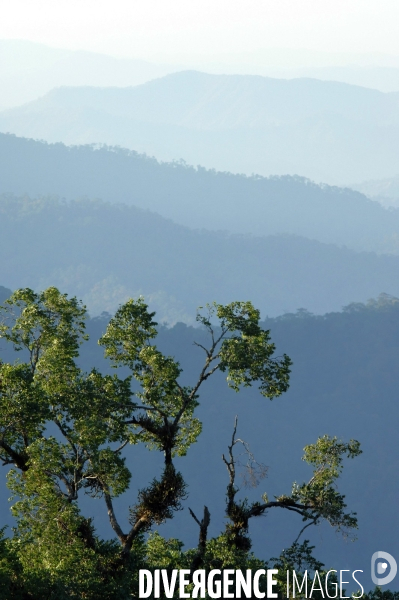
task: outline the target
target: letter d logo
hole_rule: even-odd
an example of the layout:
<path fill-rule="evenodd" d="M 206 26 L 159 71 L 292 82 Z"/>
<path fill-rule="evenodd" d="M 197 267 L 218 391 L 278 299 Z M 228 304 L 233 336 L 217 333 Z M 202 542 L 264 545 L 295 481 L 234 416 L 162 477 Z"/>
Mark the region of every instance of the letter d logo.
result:
<path fill-rule="evenodd" d="M 394 579 L 397 573 L 397 565 L 396 561 L 393 556 L 386 552 L 380 551 L 374 553 L 371 559 L 371 578 L 374 584 L 379 586 L 388 584 Z M 388 563 L 390 567 L 390 572 L 384 577 L 380 577 L 376 576 L 376 570 L 379 575 L 384 573 L 388 567 Z M 376 560 L 382 559 L 387 562 L 378 562 L 376 566 Z"/>

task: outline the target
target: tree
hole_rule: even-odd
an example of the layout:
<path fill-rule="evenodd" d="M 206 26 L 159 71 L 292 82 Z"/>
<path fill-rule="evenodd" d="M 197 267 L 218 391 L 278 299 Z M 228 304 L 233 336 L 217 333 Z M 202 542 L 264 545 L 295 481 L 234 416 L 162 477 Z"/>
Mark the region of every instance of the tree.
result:
<path fill-rule="evenodd" d="M 42 596 L 62 598 L 95 595 L 101 587 L 102 598 L 111 597 L 132 585 L 135 567 L 148 559 L 149 545 L 145 546 L 143 535 L 153 527 L 173 517 L 187 495 L 185 481 L 174 465 L 175 456 L 184 456 L 200 434 L 202 425 L 195 415 L 201 386 L 217 371 L 225 372 L 228 385 L 238 393 L 242 387 L 257 385 L 261 395 L 272 400 L 288 389 L 291 360 L 285 355 L 277 359 L 269 331 L 261 329 L 259 312 L 248 302 L 234 302 L 227 305 L 211 304 L 198 312 L 197 321 L 209 334 L 209 345 L 196 344 L 204 354 L 204 363 L 191 387 L 180 385 L 181 368 L 174 358 L 162 354 L 156 346 L 157 324 L 143 299 L 130 300 L 118 309 L 99 342 L 115 367 L 128 367 L 129 377 L 103 375 L 95 369 L 85 374 L 76 364 L 80 346 L 85 340 L 85 307 L 75 298 L 70 299 L 53 287 L 37 294 L 29 289 L 17 290 L 3 305 L 0 335 L 23 354 L 24 362 L 0 363 L 0 458 L 4 465 L 13 465 L 8 477 L 8 484 L 16 499 L 12 509 L 18 524 L 14 538 L 22 542 L 16 550 L 21 567 L 26 577 L 34 578 Z M 186 556 L 193 568 L 208 564 L 223 545 L 238 560 L 249 560 L 248 521 L 276 507 L 296 512 L 309 524 L 325 519 L 338 529 L 356 527 L 355 516 L 345 513 L 344 499 L 334 487 L 345 455 L 353 457 L 360 453 L 358 442 L 344 443 L 326 436 L 305 449 L 305 459 L 316 467 L 308 484 L 294 485 L 291 495 L 253 503 L 237 500 L 235 446 L 242 441 L 236 438 L 236 423 L 225 463 L 229 476 L 226 511 L 229 521 L 220 539 L 206 540 L 210 516 L 206 507 L 201 521 L 190 511 L 200 527 L 199 547 Z M 123 531 L 113 500 L 129 488 L 132 466 L 127 464 L 122 450 L 129 444 L 143 444 L 149 449 L 161 452 L 165 460 L 162 475 L 139 492 L 136 503 L 129 508 L 129 530 Z M 103 498 L 110 523 L 119 542 L 105 543 L 97 537 L 91 521 L 80 514 L 78 500 L 82 493 Z"/>

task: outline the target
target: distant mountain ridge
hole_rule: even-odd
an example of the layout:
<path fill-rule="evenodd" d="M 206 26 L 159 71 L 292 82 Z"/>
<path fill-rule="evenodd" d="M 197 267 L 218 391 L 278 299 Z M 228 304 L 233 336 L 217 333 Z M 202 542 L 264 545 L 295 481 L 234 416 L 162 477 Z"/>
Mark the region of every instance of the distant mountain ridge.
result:
<path fill-rule="evenodd" d="M 71 199 L 85 196 L 115 202 L 120 202 L 151 210 L 182 225 L 196 229 L 223 230 L 235 233 L 257 235 L 294 234 L 323 242 L 344 245 L 357 251 L 398 252 L 399 210 L 388 211 L 359 193 L 352 190 L 318 185 L 299 177 L 247 177 L 194 168 L 178 163 L 166 164 L 119 148 L 98 148 L 87 146 L 69 148 L 61 144 L 50 145 L 9 135 L 0 134 L 0 191 L 35 196 L 52 194 Z"/>
<path fill-rule="evenodd" d="M 182 71 L 132 87 L 63 87 L 52 90 L 43 97 L 23 107 L 5 111 L 2 116 L 23 115 L 31 111 L 36 113 L 53 108 L 65 108 L 72 111 L 92 109 L 106 112 L 112 115 L 150 123 L 181 126 L 196 129 L 225 129 L 244 127 L 262 127 L 270 125 L 288 124 L 329 113 L 357 121 L 368 120 L 380 125 L 399 125 L 399 93 L 385 93 L 343 83 L 313 79 L 283 79 L 246 75 L 216 75 L 193 71 Z"/>
<path fill-rule="evenodd" d="M 272 77 L 287 78 L 312 78 L 327 81 L 335 81 L 377 90 L 387 93 L 399 91 L 399 68 L 394 66 L 369 66 L 340 66 L 310 67 L 277 69 L 272 70 L 267 74 Z"/>
<path fill-rule="evenodd" d="M 294 236 L 277 235 L 265 237 L 230 235 L 222 232 L 194 231 L 147 211 L 133 207 L 86 200 L 68 202 L 55 198 L 30 199 L 4 195 L 0 199 L 0 280 L 9 288 L 30 287 L 40 290 L 53 284 L 66 292 L 81 297 L 94 315 L 106 310 L 110 312 L 129 297 L 143 294 L 158 313 L 160 322 L 192 322 L 197 306 L 209 301 L 228 302 L 239 299 L 251 299 L 261 310 L 263 315 L 273 316 L 302 307 L 318 314 L 339 309 L 353 300 L 363 301 L 376 296 L 382 291 L 399 297 L 399 257 L 362 253 Z"/>
<path fill-rule="evenodd" d="M 0 110 L 25 103 L 33 100 L 46 93 L 53 88 L 62 85 L 93 85 L 97 86 L 122 85 L 136 85 L 176 70 L 174 66 L 153 64 L 147 61 L 134 59 L 120 59 L 93 52 L 55 48 L 25 40 L 19 40 L 1 39 L 0 44 L 0 87 L 2 91 L 0 99 Z"/>
<path fill-rule="evenodd" d="M 373 178 L 389 177 L 396 173 L 399 154 L 399 93 L 385 93 L 348 84 L 310 79 L 283 80 L 257 76 L 213 75 L 192 71 L 182 71 L 135 87 L 123 88 L 59 88 L 31 103 L 0 113 L 0 130 L 24 136 L 71 144 L 102 143 L 122 146 L 166 160 L 183 159 L 189 163 L 239 173 L 267 175 L 297 174 L 319 181 L 338 184 Z"/>
<path fill-rule="evenodd" d="M 388 179 L 365 181 L 364 182 L 351 185 L 352 189 L 356 190 L 370 198 L 378 201 L 383 205 L 387 207 L 392 207 L 399 208 L 399 175 Z"/>

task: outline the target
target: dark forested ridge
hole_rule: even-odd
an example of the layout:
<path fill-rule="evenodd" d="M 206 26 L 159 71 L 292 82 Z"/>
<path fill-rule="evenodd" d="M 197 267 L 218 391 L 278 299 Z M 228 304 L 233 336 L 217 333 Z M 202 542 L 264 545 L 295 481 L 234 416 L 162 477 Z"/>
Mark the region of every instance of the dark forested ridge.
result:
<path fill-rule="evenodd" d="M 118 148 L 68 147 L 61 144 L 50 145 L 36 141 L 0 134 L 0 192 L 11 192 L 17 194 L 41 195 L 54 194 L 70 199 L 86 196 L 152 210 L 183 225 L 198 229 L 221 230 L 258 235 L 293 234 L 328 243 L 343 245 L 356 250 L 398 253 L 399 211 L 386 209 L 357 192 L 347 189 L 317 185 L 300 177 L 247 177 L 198 169 L 175 163 L 160 163 L 153 159 Z"/>
<path fill-rule="evenodd" d="M 267 478 L 257 490 L 248 490 L 249 501 L 291 492 L 292 481 L 309 480 L 309 467 L 300 460 L 304 447 L 324 434 L 360 441 L 364 453 L 354 462 L 348 460 L 339 488 L 346 495 L 349 509 L 357 512 L 360 526 L 358 543 L 345 542 L 325 525 L 306 532 L 327 568 L 362 569 L 378 547 L 398 556 L 397 525 L 397 419 L 399 298 L 398 211 L 385 209 L 352 190 L 317 185 L 300 177 L 245 177 L 177 164 L 165 164 L 123 149 L 87 146 L 69 148 L 0 134 L 0 283 L 0 304 L 10 294 L 8 290 L 27 286 L 39 290 L 54 285 L 86 302 L 92 316 L 105 310 L 111 313 L 129 297 L 142 294 L 157 313 L 160 350 L 178 359 L 184 371 L 180 383 L 189 386 L 198 375 L 200 350 L 193 342 L 205 343 L 205 330 L 193 326 L 196 306 L 215 301 L 226 304 L 235 300 L 250 300 L 259 308 L 280 357 L 286 352 L 293 360 L 290 391 L 271 403 L 261 398 L 256 388 L 245 389 L 238 395 L 225 387 L 225 373 L 219 373 L 202 388 L 198 414 L 205 429 L 186 457 L 175 461 L 188 483 L 188 498 L 176 518 L 159 528 L 161 535 L 181 539 L 189 548 L 196 544 L 199 529 L 187 510 L 189 506 L 199 515 L 206 504 L 211 512 L 210 536 L 218 536 L 225 522 L 226 469 L 220 458 L 231 438 L 234 416 L 239 415 L 239 436 L 250 443 L 257 459 L 269 467 Z M 277 555 L 294 541 L 302 524 L 292 513 L 251 522 L 250 531 L 256 555 L 265 559 Z M 134 443 L 123 450 L 133 474 L 131 490 L 114 500 L 125 529 L 133 496 L 162 472 L 162 453 L 148 453 Z M 104 313 L 86 323 L 90 341 L 82 345 L 80 363 L 86 371 L 96 366 L 101 372 L 111 372 L 97 343 L 111 316 Z M 113 537 L 103 500 L 81 496 L 78 505 L 104 538 Z M 1 340 L 0 361 L 7 362 L 24 356 L 8 351 Z M 0 500 L 4 523 L 12 524 L 4 493 Z M 361 304 L 383 292 L 377 301 Z"/>
<path fill-rule="evenodd" d="M 339 309 L 352 300 L 364 301 L 382 292 L 399 295 L 399 257 L 357 252 L 295 236 L 279 235 L 264 237 L 241 236 L 218 232 L 194 231 L 147 211 L 129 206 L 86 200 L 68 202 L 55 198 L 29 199 L 4 194 L 0 199 L 0 251 L 3 258 L 0 265 L 0 278 L 7 286 L 14 288 L 27 286 L 39 289 L 55 285 L 84 299 L 93 315 L 105 310 L 112 311 L 128 297 L 143 294 L 158 311 L 160 319 L 173 323 L 179 320 L 190 322 L 197 306 L 213 298 L 220 302 L 229 302 L 236 298 L 251 298 L 264 314 L 275 315 L 302 307 L 318 313 Z"/>
<path fill-rule="evenodd" d="M 298 174 L 319 181 L 338 184 L 392 176 L 397 173 L 399 113 L 399 95 L 331 81 L 319 81 L 315 79 L 276 79 L 258 76 L 228 75 L 213 75 L 192 71 L 183 71 L 131 88 L 58 88 L 34 102 L 0 113 L 0 130 L 47 141 L 80 144 L 96 142 L 122 146 L 152 155 L 163 160 L 183 159 L 192 164 L 246 174 Z"/>
<path fill-rule="evenodd" d="M 225 589 L 205 596 L 240 596 L 238 587 L 229 595 L 226 575 L 268 570 L 246 596 L 270 595 L 270 575 L 277 572 L 278 599 L 297 595 L 286 587 L 290 570 L 315 582 L 298 590 L 297 597 L 356 599 L 361 585 L 364 600 L 399 600 L 399 575 L 387 585 L 370 591 L 380 568 L 374 554 L 381 548 L 393 576 L 391 558 L 399 556 L 398 517 L 399 262 L 399 56 L 270 49 L 233 54 L 179 55 L 196 70 L 208 63 L 213 74 L 178 66 L 49 47 L 24 40 L 0 40 L 0 425 L 0 600 L 124 600 L 143 597 L 142 570 L 164 569 L 147 597 L 184 596 L 184 571 L 194 586 L 196 576 L 221 575 Z M 178 574 L 180 586 L 169 594 L 164 576 Z M 98 14 L 93 10 L 84 46 L 90 47 L 90 29 Z M 177 34 L 184 14 L 172 14 Z M 63 22 L 66 41 L 71 20 Z M 115 27 L 111 17 L 102 33 Z M 132 40 L 139 49 L 141 33 Z M 374 80 L 376 90 L 362 85 Z M 161 54 L 167 62 L 170 45 Z"/>
<path fill-rule="evenodd" d="M 364 568 L 375 548 L 383 547 L 395 556 L 399 551 L 397 536 L 398 518 L 395 499 L 398 492 L 397 470 L 399 459 L 396 434 L 398 414 L 397 396 L 399 367 L 399 300 L 382 295 L 378 300 L 367 304 L 352 304 L 341 312 L 315 316 L 305 311 L 266 320 L 263 325 L 269 328 L 278 353 L 287 352 L 293 360 L 291 387 L 286 394 L 270 403 L 261 398 L 255 389 L 248 389 L 241 396 L 226 388 L 222 373 L 201 392 L 199 415 L 204 424 L 204 430 L 198 441 L 178 464 L 189 484 L 189 496 L 181 513 L 170 523 L 159 528 L 161 534 L 182 539 L 188 547 L 196 545 L 197 529 L 188 512 L 188 506 L 199 513 L 206 503 L 212 516 L 210 535 L 216 535 L 224 523 L 224 494 L 227 476 L 220 457 L 230 439 L 234 416 L 238 414 L 240 436 L 248 441 L 257 459 L 270 467 L 268 477 L 256 491 L 245 490 L 251 499 L 266 491 L 270 497 L 284 489 L 288 494 L 294 476 L 308 477 L 308 467 L 300 461 L 302 448 L 323 433 L 358 439 L 362 444 L 363 456 L 347 465 L 340 486 L 347 497 L 348 506 L 357 511 L 359 520 L 358 542 L 346 542 L 327 527 L 308 530 L 306 535 L 317 545 L 317 554 L 330 568 L 338 565 L 348 569 Z M 160 327 L 158 345 L 162 351 L 177 358 L 184 370 L 183 383 L 187 384 L 193 381 L 201 364 L 201 350 L 193 345 L 194 340 L 205 344 L 205 331 L 178 323 L 172 328 Z M 300 521 L 275 514 L 251 525 L 255 554 L 267 558 L 292 543 L 300 528 Z M 87 328 L 91 340 L 82 346 L 81 366 L 88 371 L 94 364 L 103 372 L 112 372 L 96 342 L 104 330 L 109 317 L 88 320 Z M 135 470 L 134 489 L 147 485 L 147 465 L 152 472 L 161 466 L 156 453 L 145 453 L 135 446 L 127 451 L 127 460 L 141 467 Z M 106 536 L 113 535 L 106 521 L 104 502 L 99 498 L 94 507 L 83 499 L 82 505 L 88 516 L 93 516 L 100 533 Z M 118 501 L 118 510 L 132 503 L 130 492 Z M 4 361 L 15 357 L 2 349 L 1 356 Z M 370 587 L 368 570 L 361 579 Z"/>

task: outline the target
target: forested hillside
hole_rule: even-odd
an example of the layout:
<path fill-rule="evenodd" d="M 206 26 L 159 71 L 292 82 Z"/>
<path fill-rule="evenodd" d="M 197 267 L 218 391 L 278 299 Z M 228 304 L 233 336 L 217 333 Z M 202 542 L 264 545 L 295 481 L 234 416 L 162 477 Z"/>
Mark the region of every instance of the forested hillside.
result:
<path fill-rule="evenodd" d="M 161 0 L 63 2 L 14 0 L 0 5 L 0 600 L 165 600 L 227 598 L 307 600 L 399 600 L 399 443 L 399 0 L 209 1 Z"/>
<path fill-rule="evenodd" d="M 298 175 L 331 184 L 341 184 L 396 175 L 399 152 L 399 96 L 397 92 L 387 93 L 342 83 L 312 79 L 275 79 L 257 76 L 213 75 L 192 71 L 182 71 L 138 86 L 125 88 L 63 87 L 52 91 L 44 97 L 22 106 L 0 113 L 0 131 L 56 142 L 72 144 L 99 143 L 119 145 L 169 161 L 183 159 L 191 164 L 239 173 L 267 175 Z"/>
<path fill-rule="evenodd" d="M 18 195 L 27 194 L 32 196 L 53 194 L 70 199 L 82 197 L 99 198 L 115 203 L 123 202 L 154 211 L 183 225 L 197 229 L 219 230 L 256 235 L 295 234 L 322 242 L 343 245 L 356 250 L 398 253 L 399 210 L 389 211 L 357 192 L 351 190 L 319 185 L 298 177 L 273 177 L 269 178 L 236 176 L 178 164 L 160 163 L 153 159 L 117 148 L 99 148 L 84 146 L 70 148 L 60 144 L 50 145 L 36 141 L 0 134 L 0 192 L 11 192 Z"/>
<path fill-rule="evenodd" d="M 82 345 L 81 366 L 111 373 L 97 342 L 118 305 L 142 294 L 159 319 L 159 349 L 179 360 L 184 370 L 180 383 L 190 386 L 200 367 L 197 343 L 205 344 L 205 329 L 193 326 L 197 306 L 213 300 L 225 304 L 237 300 L 249 300 L 259 308 L 280 356 L 286 352 L 293 360 L 290 391 L 269 404 L 253 389 L 246 389 L 238 396 L 227 389 L 221 372 L 201 390 L 199 415 L 205 426 L 198 442 L 176 464 L 189 484 L 187 500 L 175 518 L 159 528 L 162 535 L 181 539 L 189 547 L 195 545 L 198 531 L 187 507 L 199 514 L 206 504 L 211 512 L 210 536 L 217 536 L 224 524 L 226 472 L 220 457 L 231 437 L 234 419 L 238 414 L 239 436 L 250 443 L 257 459 L 270 468 L 259 489 L 246 492 L 250 500 L 290 493 L 293 478 L 307 480 L 310 469 L 300 460 L 304 446 L 324 434 L 361 442 L 363 455 L 347 465 L 339 487 L 347 496 L 347 505 L 359 515 L 359 542 L 345 542 L 325 525 L 306 532 L 326 566 L 356 569 L 367 563 L 376 546 L 399 552 L 395 535 L 397 483 L 395 477 L 399 456 L 396 448 L 399 298 L 399 210 L 384 208 L 357 191 L 317 184 L 297 176 L 250 177 L 189 166 L 182 162 L 167 163 L 121 148 L 90 145 L 69 147 L 0 134 L 0 254 L 1 304 L 12 289 L 27 287 L 39 290 L 53 285 L 84 300 L 92 317 L 88 322 L 90 341 Z M 319 106 L 320 137 L 325 137 L 325 124 L 345 120 L 345 136 L 354 127 L 364 130 L 364 123 L 390 135 L 396 131 L 396 97 L 350 88 L 354 109 L 343 96 L 336 107 L 340 114 L 331 116 L 331 87 L 298 82 L 292 104 L 279 104 L 280 84 L 266 111 L 255 111 L 253 102 L 265 81 L 258 79 L 259 89 L 242 94 L 241 80 L 227 79 L 208 90 L 209 81 L 190 73 L 194 86 L 176 103 L 174 77 L 166 78 L 168 106 L 148 101 L 147 90 L 158 90 L 159 81 L 135 90 L 84 90 L 86 106 L 80 108 L 82 90 L 58 90 L 36 104 L 36 117 L 27 106 L 23 117 L 40 127 L 41 113 L 93 140 L 97 118 L 107 125 L 104 111 L 113 106 L 109 126 L 140 116 L 143 139 L 153 130 L 155 140 L 160 128 L 180 147 L 186 133 L 195 144 L 202 137 L 205 152 L 212 135 L 241 152 L 236 136 L 238 130 L 248 143 L 274 129 L 280 140 L 282 129 L 310 120 L 315 127 L 313 111 Z M 250 525 L 256 555 L 264 559 L 277 555 L 295 539 L 301 526 L 296 515 L 276 515 Z M 123 450 L 134 478 L 130 491 L 115 500 L 115 507 L 126 516 L 121 528 L 126 528 L 131 495 L 148 485 L 148 473 L 161 472 L 161 457 L 133 445 Z M 84 516 L 92 518 L 101 537 L 113 537 L 103 502 L 79 497 Z M 0 344 L 0 361 L 22 358 Z M 234 110 L 224 111 L 225 94 L 238 103 Z M 320 95 L 314 105 L 308 102 L 309 84 Z M 371 137 L 363 136 L 363 145 L 368 147 Z M 1 500 L 6 515 L 6 497 Z"/>
<path fill-rule="evenodd" d="M 289 493 L 293 477 L 307 479 L 309 468 L 300 459 L 302 448 L 322 433 L 357 439 L 362 443 L 363 456 L 347 465 L 340 486 L 351 509 L 359 514 L 358 542 L 345 541 L 326 526 L 306 530 L 306 536 L 317 544 L 317 556 L 329 566 L 334 566 L 338 556 L 340 565 L 351 570 L 367 564 L 376 547 L 388 547 L 393 553 L 399 550 L 395 526 L 397 519 L 395 498 L 398 492 L 396 473 L 399 459 L 396 440 L 399 339 L 399 300 L 382 295 L 378 300 L 366 304 L 351 304 L 342 312 L 316 316 L 304 311 L 267 320 L 262 324 L 270 329 L 279 356 L 286 351 L 293 361 L 290 391 L 271 403 L 260 397 L 255 388 L 238 395 L 226 387 L 223 373 L 210 382 L 201 393 L 199 415 L 204 424 L 204 432 L 185 458 L 176 460 L 189 484 L 189 495 L 183 510 L 173 521 L 159 529 L 162 534 L 181 538 L 188 547 L 196 544 L 197 528 L 188 511 L 188 507 L 199 513 L 205 503 L 209 507 L 211 515 L 210 535 L 217 535 L 224 523 L 224 497 L 227 475 L 221 457 L 230 438 L 235 414 L 239 419 L 239 435 L 248 442 L 257 459 L 269 466 L 268 476 L 257 490 L 245 490 L 250 499 L 257 498 L 266 491 L 271 499 L 276 493 Z M 177 358 L 185 371 L 181 383 L 192 384 L 202 363 L 202 352 L 193 342 L 206 343 L 206 331 L 179 323 L 172 328 L 159 327 L 159 346 L 162 351 Z M 255 523 L 251 528 L 256 555 L 267 558 L 291 544 L 302 524 L 296 516 L 274 515 Z M 103 372 L 113 372 L 96 342 L 104 330 L 109 317 L 88 320 L 90 340 L 82 346 L 81 366 L 88 371 L 94 364 Z M 134 468 L 133 491 L 148 484 L 148 473 L 161 468 L 159 453 L 148 453 L 133 445 L 126 453 L 129 466 L 140 464 L 140 469 Z M 95 523 L 101 535 L 112 536 L 105 514 L 106 509 L 102 499 L 94 502 L 82 498 L 81 503 L 88 517 L 95 515 Z M 131 492 L 116 501 L 118 512 L 132 503 Z M 11 360 L 22 355 L 7 352 L 2 347 L 1 360 Z M 367 571 L 361 580 L 369 583 Z M 7 501 L 3 496 L 3 516 Z"/>
<path fill-rule="evenodd" d="M 261 310 L 263 315 L 273 316 L 303 307 L 318 313 L 339 309 L 352 300 L 364 301 L 382 292 L 399 295 L 399 257 L 356 252 L 295 236 L 279 235 L 264 237 L 241 236 L 220 232 L 195 231 L 176 224 L 153 213 L 132 207 L 87 200 L 68 202 L 55 198 L 41 198 L 34 200 L 3 194 L 0 198 L 0 254 L 8 257 L 0 263 L 0 279 L 11 288 L 30 286 L 39 290 L 53 284 L 84 299 L 93 315 L 105 310 L 112 311 L 128 297 L 143 294 L 158 311 L 160 319 L 173 323 L 179 320 L 191 322 L 197 306 L 211 299 L 221 302 L 250 298 Z"/>

